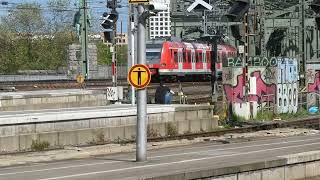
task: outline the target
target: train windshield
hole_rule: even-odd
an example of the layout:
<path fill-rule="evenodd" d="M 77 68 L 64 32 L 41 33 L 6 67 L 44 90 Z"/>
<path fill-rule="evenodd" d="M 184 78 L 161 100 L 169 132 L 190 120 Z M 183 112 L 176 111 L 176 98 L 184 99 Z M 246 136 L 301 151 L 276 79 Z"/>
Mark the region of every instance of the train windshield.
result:
<path fill-rule="evenodd" d="M 146 56 L 147 64 L 158 64 L 160 63 L 161 55 L 161 51 L 163 43 L 162 41 L 153 41 L 151 42 L 147 42 L 146 47 Z"/>
<path fill-rule="evenodd" d="M 152 50 L 152 52 L 150 51 L 148 52 L 147 50 L 146 55 L 147 63 L 154 64 L 158 63 L 160 62 L 160 58 L 161 54 L 160 51 L 153 52 Z"/>

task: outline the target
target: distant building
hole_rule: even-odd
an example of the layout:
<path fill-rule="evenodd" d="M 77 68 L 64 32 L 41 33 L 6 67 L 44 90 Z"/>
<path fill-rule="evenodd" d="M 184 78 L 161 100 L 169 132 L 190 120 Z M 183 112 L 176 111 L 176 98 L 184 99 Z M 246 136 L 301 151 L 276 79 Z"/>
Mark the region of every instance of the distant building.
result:
<path fill-rule="evenodd" d="M 116 38 L 117 42 L 116 41 L 117 45 L 121 46 L 126 45 L 128 45 L 128 34 L 126 33 L 118 33 L 117 36 L 117 40 Z M 101 38 L 103 42 L 103 43 L 107 44 L 109 47 L 111 44 L 111 42 L 105 41 L 103 33 L 101 34 Z"/>
<path fill-rule="evenodd" d="M 149 38 L 152 39 L 168 37 L 172 36 L 171 35 L 171 27 L 170 8 L 170 0 L 162 0 L 164 4 L 168 6 L 167 10 L 166 11 L 160 12 L 156 15 L 158 16 L 153 16 L 149 18 Z M 159 1 L 161 0 L 157 0 Z"/>

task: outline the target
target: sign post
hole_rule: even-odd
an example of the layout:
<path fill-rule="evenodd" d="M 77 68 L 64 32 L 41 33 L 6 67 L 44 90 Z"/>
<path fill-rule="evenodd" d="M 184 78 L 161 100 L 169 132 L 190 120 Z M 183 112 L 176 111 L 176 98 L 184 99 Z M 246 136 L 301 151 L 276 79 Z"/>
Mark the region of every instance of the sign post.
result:
<path fill-rule="evenodd" d="M 147 93 L 146 88 L 150 82 L 151 78 L 151 74 L 149 68 L 145 66 L 146 62 L 146 51 L 145 32 L 146 20 L 144 17 L 145 9 L 143 4 L 138 4 L 138 14 L 139 16 L 138 20 L 137 47 L 137 65 L 133 66 L 130 70 L 128 75 L 128 79 L 129 83 L 137 89 L 137 109 L 136 144 L 136 162 L 142 162 L 147 160 Z M 129 3 L 133 3 L 130 0 Z"/>
<path fill-rule="evenodd" d="M 129 71 L 128 76 L 128 80 L 130 84 L 134 87 L 139 90 L 143 90 L 144 89 L 150 84 L 151 78 L 151 74 L 150 70 L 146 65 L 142 64 L 138 64 L 133 66 L 132 66 L 130 70 Z"/>
<path fill-rule="evenodd" d="M 136 142 L 136 161 L 138 162 L 142 162 L 147 160 L 147 153 L 146 155 L 147 149 L 147 103 L 147 93 L 145 88 L 150 84 L 151 78 L 151 73 L 149 69 L 146 65 L 142 64 L 137 64 L 132 67 L 129 71 L 128 76 L 128 81 L 133 87 L 137 89 L 138 94 L 137 101 L 137 126 L 136 133 L 137 131 Z M 139 62 L 141 63 L 141 59 L 139 58 Z M 141 53 L 140 55 L 138 54 L 140 58 L 141 57 Z M 143 56 L 145 56 L 145 52 L 144 54 Z"/>

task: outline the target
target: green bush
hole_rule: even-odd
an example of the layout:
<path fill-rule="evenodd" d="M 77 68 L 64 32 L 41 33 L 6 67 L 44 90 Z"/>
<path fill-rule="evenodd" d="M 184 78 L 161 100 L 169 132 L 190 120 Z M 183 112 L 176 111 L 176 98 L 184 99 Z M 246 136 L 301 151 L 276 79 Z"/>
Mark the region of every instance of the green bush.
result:
<path fill-rule="evenodd" d="M 236 114 L 232 114 L 232 118 L 233 122 L 238 122 L 245 121 L 245 118 L 237 115 Z"/>
<path fill-rule="evenodd" d="M 259 111 L 257 114 L 256 120 L 259 121 L 266 121 L 273 120 L 274 116 L 273 112 L 268 112 L 264 111 L 266 112 Z"/>
<path fill-rule="evenodd" d="M 147 137 L 156 138 L 154 137 L 159 137 L 159 133 L 158 130 L 156 130 L 152 128 L 148 125 L 147 130 Z"/>
<path fill-rule="evenodd" d="M 49 148 L 50 144 L 48 141 L 33 140 L 32 139 L 31 150 L 36 151 L 42 151 Z"/>
<path fill-rule="evenodd" d="M 167 135 L 170 136 L 176 136 L 178 133 L 177 127 L 172 124 L 174 123 L 169 122 L 167 125 Z"/>

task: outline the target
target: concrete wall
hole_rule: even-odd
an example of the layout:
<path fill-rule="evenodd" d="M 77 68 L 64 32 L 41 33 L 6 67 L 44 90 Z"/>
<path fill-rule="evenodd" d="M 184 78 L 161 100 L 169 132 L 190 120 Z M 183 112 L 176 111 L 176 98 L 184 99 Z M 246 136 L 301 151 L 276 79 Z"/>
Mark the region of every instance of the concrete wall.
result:
<path fill-rule="evenodd" d="M 231 175 L 219 176 L 211 178 L 205 178 L 203 179 L 218 180 L 305 180 L 309 178 L 316 178 L 316 177 L 320 179 L 320 161 L 315 161 L 313 162 L 301 163 L 297 164 L 289 165 L 276 168 L 272 168 L 268 169 L 255 171 L 237 173 Z"/>
<path fill-rule="evenodd" d="M 175 174 L 149 178 L 151 180 L 178 180 L 193 179 L 216 180 L 295 180 L 320 179 L 320 151 L 312 151 L 309 152 L 294 154 L 286 156 L 277 157 L 274 159 L 267 160 L 265 161 L 233 166 L 228 167 L 216 168 L 216 169 L 208 167 L 203 170 L 196 170 L 198 171 L 179 173 Z"/>
<path fill-rule="evenodd" d="M 136 133 L 136 116 L 131 113 L 129 108 L 127 109 L 123 108 L 123 110 L 118 110 L 114 109 L 115 114 L 104 111 L 104 116 L 98 113 L 92 113 L 97 117 L 82 116 L 84 119 L 78 119 L 76 115 L 73 115 L 74 120 L 61 113 L 60 119 L 51 120 L 47 114 L 47 119 L 44 119 L 39 116 L 38 117 L 32 116 L 35 120 L 28 118 L 12 124 L 6 123 L 11 121 L 7 121 L 2 117 L 4 125 L 0 126 L 0 152 L 9 152 L 30 150 L 32 140 L 37 140 L 41 142 L 49 142 L 52 147 L 59 147 L 69 145 L 84 145 L 112 141 L 119 139 L 134 140 Z M 172 129 L 180 134 L 191 132 L 210 131 L 218 127 L 218 120 L 213 118 L 213 106 L 178 106 L 162 111 L 149 113 L 148 118 L 149 135 L 165 136 L 172 133 Z M 122 111 L 126 111 L 126 114 L 120 115 Z M 60 116 L 59 115 L 55 115 L 56 118 Z M 81 116 L 80 111 L 78 116 Z M 167 131 L 171 128 L 170 132 Z"/>
<path fill-rule="evenodd" d="M 243 73 L 242 62 L 242 58 L 228 58 L 223 64 L 223 87 L 228 103 L 232 104 L 234 114 L 243 118 L 248 119 L 256 118 L 258 113 L 262 113 L 267 110 L 271 113 L 281 114 L 284 113 L 295 114 L 298 110 L 298 86 L 299 88 L 298 64 L 297 60 L 293 58 L 279 58 L 271 57 L 273 58 L 261 57 L 253 57 L 249 59 L 248 72 L 248 81 L 249 85 L 248 94 L 244 91 L 245 84 Z"/>
<path fill-rule="evenodd" d="M 102 91 L 80 90 L 54 90 L 50 91 L 42 91 L 22 92 L 0 93 L 0 111 L 13 111 L 30 110 L 47 109 L 62 108 L 81 107 L 98 106 L 102 106 L 108 104 L 106 96 Z"/>

